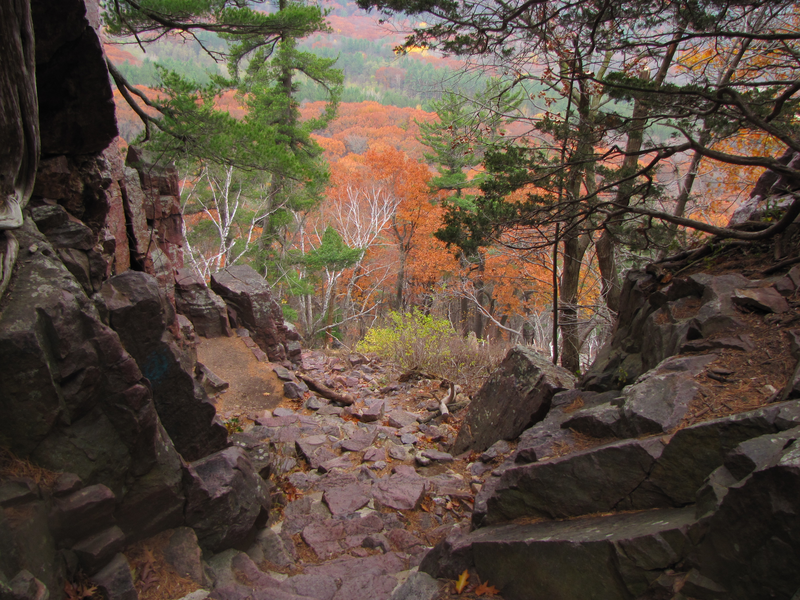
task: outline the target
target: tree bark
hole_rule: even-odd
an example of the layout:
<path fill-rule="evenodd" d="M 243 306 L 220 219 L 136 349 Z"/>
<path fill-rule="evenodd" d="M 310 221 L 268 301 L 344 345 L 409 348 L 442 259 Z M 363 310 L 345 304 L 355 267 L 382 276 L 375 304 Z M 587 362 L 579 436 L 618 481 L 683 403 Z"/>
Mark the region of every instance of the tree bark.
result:
<path fill-rule="evenodd" d="M 580 349 L 578 295 L 582 262 L 583 257 L 590 243 L 590 236 L 586 234 L 565 236 L 564 243 L 563 266 L 560 290 L 560 323 L 562 338 L 561 365 L 574 374 L 580 371 Z"/>
<path fill-rule="evenodd" d="M 40 152 L 39 115 L 35 75 L 34 36 L 29 0 L 0 0 L 0 93 L 0 194 L 0 229 L 13 229 L 22 226 L 22 210 L 26 205 L 32 191 Z"/>

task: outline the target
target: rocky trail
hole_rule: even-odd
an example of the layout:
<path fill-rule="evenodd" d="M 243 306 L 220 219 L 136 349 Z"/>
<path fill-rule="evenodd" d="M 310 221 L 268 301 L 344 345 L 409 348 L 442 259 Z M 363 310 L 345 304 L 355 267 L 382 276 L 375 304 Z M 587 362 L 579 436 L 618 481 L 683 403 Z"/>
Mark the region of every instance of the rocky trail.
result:
<path fill-rule="evenodd" d="M 248 597 L 337 599 L 450 598 L 451 585 L 415 571 L 424 555 L 455 528 L 468 526 L 476 492 L 490 472 L 513 447 L 503 441 L 481 456 L 471 452 L 457 458 L 443 450 L 454 444 L 459 412 L 443 423 L 438 399 L 448 394 L 438 380 L 414 378 L 399 383 L 398 374 L 359 354 L 304 352 L 299 371 L 331 389 L 337 389 L 355 399 L 351 406 L 340 406 L 308 391 L 306 384 L 287 368 L 268 362 L 243 328 L 234 336 L 199 340 L 198 359 L 205 371 L 204 380 L 219 414 L 231 433 L 229 440 L 246 451 L 257 471 L 274 484 L 275 509 L 250 546 L 224 552 L 208 560 L 215 597 L 235 599 Z M 471 582 L 459 597 L 470 598 L 481 582 Z"/>
<path fill-rule="evenodd" d="M 784 507 L 800 481 L 796 447 L 800 439 L 797 363 L 800 304 L 796 299 L 800 268 L 781 278 L 749 280 L 739 275 L 697 275 L 674 281 L 630 280 L 629 298 L 642 293 L 650 302 L 635 301 L 636 311 L 581 382 L 527 348 L 516 347 L 463 411 L 444 417 L 437 408 L 446 391 L 438 381 L 404 377 L 366 356 L 347 353 L 303 352 L 296 371 L 266 362 L 243 329 L 237 338 L 202 341 L 199 355 L 209 369 L 224 372 L 220 350 L 236 343 L 239 349 L 228 391 L 216 393 L 217 411 L 232 432 L 229 439 L 247 453 L 255 468 L 273 483 L 276 508 L 250 545 L 209 557 L 213 598 L 424 599 L 493 597 L 529 597 L 618 599 L 791 597 L 799 582 L 783 573 L 778 558 L 799 542 L 793 525 L 776 537 L 767 536 L 789 517 Z M 283 384 L 255 401 L 242 402 L 238 391 L 258 369 Z M 348 399 L 345 407 L 309 391 L 304 381 L 316 382 Z M 641 351 L 637 360 L 626 337 L 636 336 Z M 464 571 L 471 576 L 457 594 L 456 582 Z M 614 357 L 614 345 L 627 347 Z"/>

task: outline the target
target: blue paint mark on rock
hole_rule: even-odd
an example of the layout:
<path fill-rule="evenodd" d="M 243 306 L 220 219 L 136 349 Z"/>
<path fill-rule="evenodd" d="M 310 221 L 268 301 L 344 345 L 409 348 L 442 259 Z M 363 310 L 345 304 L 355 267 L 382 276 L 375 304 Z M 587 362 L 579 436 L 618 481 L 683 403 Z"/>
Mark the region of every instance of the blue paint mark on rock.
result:
<path fill-rule="evenodd" d="M 170 367 L 169 362 L 164 350 L 157 350 L 149 355 L 141 367 L 143 375 L 153 384 L 157 384 L 166 377 Z"/>

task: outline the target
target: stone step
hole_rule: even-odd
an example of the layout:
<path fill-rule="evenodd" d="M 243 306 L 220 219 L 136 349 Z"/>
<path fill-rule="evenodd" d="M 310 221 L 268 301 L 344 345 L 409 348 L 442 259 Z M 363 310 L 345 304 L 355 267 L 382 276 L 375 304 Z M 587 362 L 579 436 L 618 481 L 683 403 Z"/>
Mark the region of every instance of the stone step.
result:
<path fill-rule="evenodd" d="M 673 435 L 618 441 L 561 457 L 522 465 L 510 461 L 495 472 L 499 474 L 489 479 L 476 498 L 473 522 L 476 526 L 492 525 L 520 518 L 557 519 L 597 513 L 687 506 L 696 502 L 697 493 L 711 473 L 725 462 L 727 456 L 745 441 L 797 427 L 800 403 L 791 400 L 733 416 L 708 421 L 680 430 Z M 799 430 L 786 440 L 800 436 Z"/>
<path fill-rule="evenodd" d="M 484 527 L 449 543 L 449 551 L 443 551 L 441 546 L 427 555 L 419 569 L 439 578 L 455 579 L 463 569 L 474 568 L 481 579 L 500 589 L 505 600 L 526 600 L 532 598 L 545 598 L 549 600 L 628 600 L 639 597 L 658 584 L 657 580 L 664 570 L 671 568 L 685 558 L 691 547 L 689 536 L 696 521 L 694 508 L 689 507 L 680 509 L 668 509 L 576 518 L 568 520 L 531 523 L 511 523 Z"/>

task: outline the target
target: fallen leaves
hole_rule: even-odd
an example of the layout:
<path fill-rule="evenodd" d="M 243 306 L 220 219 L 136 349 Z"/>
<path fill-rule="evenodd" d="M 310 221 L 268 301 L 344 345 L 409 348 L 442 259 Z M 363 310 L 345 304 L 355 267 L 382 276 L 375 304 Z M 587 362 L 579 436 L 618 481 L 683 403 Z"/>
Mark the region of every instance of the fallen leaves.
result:
<path fill-rule="evenodd" d="M 468 570 L 464 570 L 453 584 L 455 594 L 460 595 L 467 593 L 469 598 L 473 594 L 478 597 L 482 596 L 493 597 L 499 595 L 499 590 L 493 586 L 489 585 L 488 580 L 482 583 L 478 577 L 477 584 L 469 584 L 470 575 Z"/>
<path fill-rule="evenodd" d="M 486 582 L 480 583 L 474 591 L 477 596 L 481 596 L 485 595 L 489 597 L 492 597 L 499 594 L 499 590 L 494 587 L 489 585 L 487 580 Z"/>
<path fill-rule="evenodd" d="M 455 590 L 457 594 L 461 594 L 464 590 L 468 584 L 469 576 L 468 570 L 465 569 L 461 574 L 455 584 Z"/>
<path fill-rule="evenodd" d="M 64 588 L 68 600 L 84 600 L 93 596 L 98 589 L 95 585 L 91 585 L 86 581 L 76 581 L 74 584 L 66 580 Z"/>

